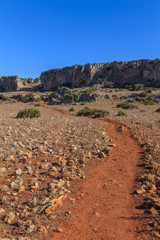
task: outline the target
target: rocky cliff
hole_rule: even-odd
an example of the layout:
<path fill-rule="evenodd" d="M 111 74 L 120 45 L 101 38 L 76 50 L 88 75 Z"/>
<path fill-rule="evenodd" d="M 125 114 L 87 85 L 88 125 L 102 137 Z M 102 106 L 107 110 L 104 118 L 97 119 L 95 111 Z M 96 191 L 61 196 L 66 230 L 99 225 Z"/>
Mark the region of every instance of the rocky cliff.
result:
<path fill-rule="evenodd" d="M 19 80 L 18 76 L 4 76 L 0 77 L 0 90 L 1 92 L 14 91 L 18 90 L 20 87 L 20 78 Z"/>
<path fill-rule="evenodd" d="M 48 71 L 42 72 L 40 77 L 41 83 L 43 90 L 50 90 L 62 85 L 70 87 L 77 87 L 88 86 L 96 83 L 103 82 L 114 82 L 116 87 L 121 87 L 127 84 L 135 84 L 140 83 L 145 85 L 143 86 L 149 86 L 160 87 L 160 58 L 155 60 L 140 60 L 124 62 L 117 62 L 117 61 L 110 63 L 92 63 L 84 65 L 75 65 L 70 67 L 66 67 L 61 69 L 53 69 Z"/>
<path fill-rule="evenodd" d="M 116 61 L 109 63 L 91 63 L 84 65 L 76 65 L 69 67 L 54 69 L 46 71 L 41 74 L 40 78 L 35 79 L 31 78 L 20 78 L 17 76 L 4 76 L 0 77 L 0 92 L 11 91 L 15 91 L 29 88 L 33 88 L 41 83 L 42 90 L 51 90 L 59 86 L 75 87 L 79 87 L 88 86 L 98 83 L 113 82 L 116 87 L 122 87 L 126 84 L 138 84 L 136 83 L 144 84 L 144 86 L 160 87 L 160 58 L 153 60 L 140 60 L 121 62 Z"/>
<path fill-rule="evenodd" d="M 32 78 L 20 78 L 17 76 L 0 76 L 0 92 L 5 92 L 21 90 L 28 88 L 31 88 L 35 86 L 36 85 L 40 84 L 40 82 L 39 78 L 34 79 Z"/>

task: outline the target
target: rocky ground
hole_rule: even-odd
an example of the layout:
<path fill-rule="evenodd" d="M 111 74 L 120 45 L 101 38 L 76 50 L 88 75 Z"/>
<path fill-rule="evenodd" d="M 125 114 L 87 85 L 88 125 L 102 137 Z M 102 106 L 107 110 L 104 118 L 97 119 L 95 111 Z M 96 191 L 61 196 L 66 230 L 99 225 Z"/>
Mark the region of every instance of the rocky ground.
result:
<path fill-rule="evenodd" d="M 26 237 L 36 239 L 42 235 L 55 230 L 58 221 L 56 211 L 59 205 L 63 205 L 63 201 L 70 196 L 72 185 L 77 179 L 85 179 L 86 175 L 86 168 L 92 159 L 104 159 L 109 153 L 114 146 L 106 131 L 106 122 L 86 117 L 76 117 L 77 112 L 87 106 L 91 108 L 105 109 L 111 113 L 106 118 L 112 121 L 119 121 L 126 125 L 132 129 L 132 134 L 137 138 L 144 150 L 143 163 L 144 171 L 137 184 L 135 191 L 144 202 L 144 209 L 149 219 L 150 230 L 155 239 L 159 239 L 160 229 L 159 222 L 160 198 L 160 175 L 159 162 L 160 114 L 155 110 L 160 107 L 159 98 L 160 100 L 160 90 L 154 90 L 149 97 L 154 97 L 155 105 L 145 105 L 144 102 L 138 102 L 134 99 L 139 95 L 139 92 L 107 90 L 105 89 L 88 94 L 98 94 L 97 102 L 92 98 L 87 102 L 73 102 L 67 105 L 63 103 L 58 105 L 53 105 L 54 101 L 53 97 L 49 97 L 52 93 L 36 93 L 36 98 L 42 97 L 45 102 L 40 101 L 41 118 L 35 119 L 17 119 L 16 116 L 19 110 L 26 108 L 33 107 L 36 103 L 32 101 L 29 103 L 22 103 L 13 99 L 5 99 L 0 102 L 0 122 L 1 126 L 0 147 L 0 219 L 1 219 L 0 230 L 1 239 L 26 239 Z M 116 108 L 117 104 L 126 100 L 138 106 L 138 109 L 131 109 L 123 110 L 127 116 L 117 116 L 118 111 L 123 109 Z M 19 93 L 6 93 L 5 98 Z M 69 111 L 70 107 L 74 107 L 74 112 Z M 46 104 L 49 98 L 49 105 Z"/>
<path fill-rule="evenodd" d="M 59 115 L 49 109 L 41 109 L 41 118 L 37 119 L 15 119 L 19 110 L 30 106 L 30 105 L 19 103 L 20 104 L 1 103 L 0 108 L 0 123 L 1 127 L 0 146 L 0 156 L 1 160 L 0 165 L 1 185 L 0 192 L 0 202 L 1 206 L 0 210 L 1 218 L 0 230 L 1 236 L 32 236 L 40 231 L 43 232 L 43 224 L 47 221 L 50 231 L 54 228 L 53 223 L 49 221 L 54 218 L 53 214 L 57 205 L 61 204 L 62 200 L 66 198 L 71 188 L 71 184 L 73 180 L 78 179 L 85 178 L 86 166 L 92 157 L 102 156 L 108 153 L 108 144 L 111 144 L 107 135 L 103 129 L 104 127 L 103 123 L 97 124 L 95 120 L 76 117 L 74 120 L 71 116 Z M 55 199 L 59 199 L 59 203 L 55 202 Z"/>

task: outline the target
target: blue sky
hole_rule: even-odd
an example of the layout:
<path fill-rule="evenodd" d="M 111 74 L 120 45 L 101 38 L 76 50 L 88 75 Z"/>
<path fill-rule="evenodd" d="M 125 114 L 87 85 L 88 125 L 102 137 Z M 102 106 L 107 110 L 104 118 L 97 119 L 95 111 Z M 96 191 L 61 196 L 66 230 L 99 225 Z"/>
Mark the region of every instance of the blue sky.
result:
<path fill-rule="evenodd" d="M 76 64 L 85 64 L 91 62 L 105 62 L 141 59 L 154 59 L 160 56 L 160 0 L 0 0 L 0 76 L 5 75 L 18 75 L 21 77 L 39 77 L 42 71 L 60 67 L 69 66 Z"/>

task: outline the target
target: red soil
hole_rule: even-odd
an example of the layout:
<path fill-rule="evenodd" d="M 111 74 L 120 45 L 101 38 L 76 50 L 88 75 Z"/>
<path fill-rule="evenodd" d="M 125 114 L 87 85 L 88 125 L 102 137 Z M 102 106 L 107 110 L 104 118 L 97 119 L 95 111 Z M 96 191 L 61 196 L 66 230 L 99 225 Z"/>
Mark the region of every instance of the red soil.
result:
<path fill-rule="evenodd" d="M 44 239 L 51 240 L 133 240 L 137 239 L 141 240 L 143 239 L 147 240 L 151 237 L 144 231 L 145 227 L 142 218 L 138 218 L 143 214 L 142 210 L 136 209 L 137 202 L 134 194 L 132 194 L 136 185 L 135 179 L 141 174 L 142 170 L 137 165 L 142 155 L 142 150 L 138 144 L 130 135 L 130 131 L 125 127 L 123 131 L 119 131 L 119 125 L 114 123 L 109 123 L 107 129 L 107 133 L 115 145 L 112 150 L 110 156 L 106 157 L 105 161 L 94 161 L 88 169 L 88 177 L 85 179 L 78 182 L 75 189 L 73 191 L 76 204 L 76 209 L 69 209 L 71 213 L 70 217 L 65 221 L 61 222 L 59 226 L 60 230 L 59 232 L 54 232 Z"/>

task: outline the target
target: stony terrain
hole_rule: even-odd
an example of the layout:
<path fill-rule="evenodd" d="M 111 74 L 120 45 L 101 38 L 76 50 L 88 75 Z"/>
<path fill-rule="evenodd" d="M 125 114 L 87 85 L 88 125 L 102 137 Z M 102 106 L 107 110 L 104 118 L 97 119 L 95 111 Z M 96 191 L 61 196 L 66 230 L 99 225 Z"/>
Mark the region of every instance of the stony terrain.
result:
<path fill-rule="evenodd" d="M 103 122 L 97 126 L 96 120 L 82 119 L 78 117 L 73 119 L 72 117 L 59 115 L 49 109 L 43 109 L 41 119 L 16 119 L 16 115 L 19 110 L 30 106 L 25 104 L 5 103 L 1 103 L 0 108 L 0 122 L 1 126 L 0 147 L 0 176 L 0 193 L 1 205 L 0 212 L 1 218 L 0 231 L 1 237 L 10 236 L 30 236 L 34 239 L 34 234 L 43 231 L 43 224 L 47 222 L 50 231 L 55 227 L 50 220 L 54 217 L 54 210 L 55 199 L 65 199 L 70 191 L 72 181 L 76 179 L 85 178 L 86 166 L 93 157 L 100 157 L 108 153 L 107 145 L 111 142 L 103 129 L 104 127 Z"/>
<path fill-rule="evenodd" d="M 160 235 L 159 217 L 160 203 L 160 187 L 159 183 L 160 179 L 159 141 L 160 135 L 160 113 L 155 111 L 160 107 L 160 90 L 154 89 L 150 92 L 142 102 L 136 101 L 142 91 L 132 91 L 116 89 L 109 89 L 99 85 L 86 88 L 76 89 L 61 88 L 51 92 L 33 92 L 31 96 L 24 92 L 16 92 L 2 93 L 0 97 L 0 122 L 1 126 L 0 147 L 0 222 L 0 233 L 1 239 L 14 239 L 18 240 L 43 238 L 47 240 L 46 234 L 55 231 L 61 232 L 62 228 L 57 228 L 59 211 L 66 200 L 70 198 L 70 193 L 75 180 L 86 178 L 88 164 L 93 160 L 104 160 L 114 149 L 113 138 L 116 142 L 117 137 L 109 135 L 109 130 L 105 130 L 107 122 L 85 117 L 78 117 L 77 112 L 85 107 L 103 109 L 109 111 L 110 115 L 104 118 L 110 121 L 117 121 L 131 128 L 132 134 L 139 142 L 143 150 L 142 162 L 138 163 L 144 170 L 138 178 L 135 188 L 133 182 L 131 187 L 134 191 L 142 205 L 141 208 L 145 214 L 146 223 L 148 223 L 147 231 L 152 233 L 153 239 L 159 239 Z M 26 108 L 34 107 L 38 103 L 38 107 L 41 111 L 41 117 L 37 119 L 17 119 L 16 116 L 19 110 Z M 131 109 L 124 109 L 117 108 L 117 104 L 127 100 L 131 104 L 135 105 L 139 108 Z M 122 110 L 127 114 L 124 116 L 118 116 L 118 110 Z M 123 133 L 123 125 L 120 129 Z M 71 106 L 74 110 L 70 111 Z M 133 180 L 138 176 L 134 176 Z M 70 215 L 70 211 L 66 214 Z M 58 237 L 52 239 L 58 239 Z"/>

